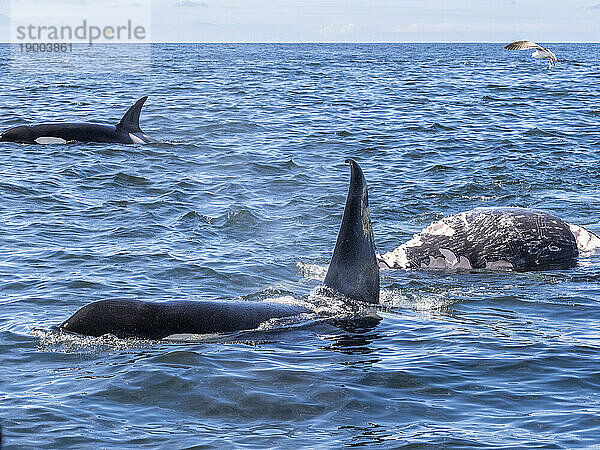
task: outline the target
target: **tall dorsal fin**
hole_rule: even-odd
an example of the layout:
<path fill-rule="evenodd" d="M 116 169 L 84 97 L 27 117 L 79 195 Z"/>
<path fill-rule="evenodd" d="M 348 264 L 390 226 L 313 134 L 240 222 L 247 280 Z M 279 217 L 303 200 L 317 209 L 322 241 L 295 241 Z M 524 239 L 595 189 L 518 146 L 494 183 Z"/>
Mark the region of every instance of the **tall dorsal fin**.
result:
<path fill-rule="evenodd" d="M 379 300 L 379 290 L 380 286 L 379 269 L 376 258 L 373 232 L 369 214 L 368 199 L 368 187 L 360 166 L 352 158 L 345 161 L 351 165 L 350 183 L 345 208 L 336 244 L 324 283 L 329 288 L 349 298 L 364 302 L 377 304 Z"/>
<path fill-rule="evenodd" d="M 148 96 L 144 96 L 132 105 L 124 115 L 121 120 L 115 127 L 129 133 L 142 132 L 139 125 L 139 121 L 141 110 Z"/>

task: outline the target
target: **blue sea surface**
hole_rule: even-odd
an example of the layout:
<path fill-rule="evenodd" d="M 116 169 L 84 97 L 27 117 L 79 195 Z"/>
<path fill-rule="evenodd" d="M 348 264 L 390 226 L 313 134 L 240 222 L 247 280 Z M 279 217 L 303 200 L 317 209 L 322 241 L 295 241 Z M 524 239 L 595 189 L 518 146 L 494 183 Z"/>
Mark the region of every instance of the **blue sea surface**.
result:
<path fill-rule="evenodd" d="M 324 276 L 340 224 L 350 172 L 343 159 L 353 157 L 361 164 L 370 187 L 370 209 L 378 252 L 390 251 L 441 216 L 483 206 L 535 207 L 600 233 L 600 44 L 547 44 L 561 61 L 551 70 L 525 52 L 508 52 L 499 44 L 249 44 L 153 45 L 147 72 L 67 69 L 77 52 L 64 57 L 65 70 L 10 71 L 10 47 L 1 46 L 0 128 L 51 121 L 90 121 L 114 125 L 139 96 L 150 95 L 141 117 L 142 130 L 163 142 L 149 145 L 95 144 L 39 145 L 0 143 L 0 420 L 5 448 L 83 448 L 294 447 L 335 448 L 344 446 L 419 447 L 578 447 L 600 445 L 600 255 L 587 255 L 572 269 L 521 273 L 382 271 L 380 322 L 339 328 L 317 319 L 229 334 L 204 336 L 182 342 L 83 337 L 59 333 L 56 326 L 85 304 L 101 299 L 182 300 L 269 300 L 306 303 Z M 134 59 L 137 46 L 124 47 Z M 111 53 L 115 47 L 93 47 Z"/>

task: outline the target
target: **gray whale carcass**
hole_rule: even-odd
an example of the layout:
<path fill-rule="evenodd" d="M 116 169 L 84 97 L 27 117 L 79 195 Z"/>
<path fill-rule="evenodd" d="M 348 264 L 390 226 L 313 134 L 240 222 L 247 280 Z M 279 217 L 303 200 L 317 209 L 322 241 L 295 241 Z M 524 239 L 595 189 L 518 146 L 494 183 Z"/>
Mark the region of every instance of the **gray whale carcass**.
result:
<path fill-rule="evenodd" d="M 69 142 L 129 143 L 141 143 L 156 142 L 153 138 L 145 134 L 140 128 L 139 121 L 141 110 L 148 97 L 144 96 L 131 106 L 117 125 L 111 126 L 89 123 L 50 123 L 27 126 L 18 126 L 9 129 L 0 134 L 0 141 L 33 144 L 63 144 Z"/>
<path fill-rule="evenodd" d="M 137 300 L 103 300 L 83 306 L 59 326 L 64 331 L 93 336 L 99 336 L 110 333 L 118 337 L 133 337 L 159 339 L 178 334 L 203 334 L 255 329 L 267 320 L 298 315 L 310 311 L 302 306 L 268 302 L 246 301 L 187 301 L 153 302 Z M 379 303 L 379 269 L 377 265 L 372 227 L 369 215 L 367 184 L 361 169 L 355 161 L 348 159 L 351 169 L 350 183 L 343 216 L 336 244 L 322 290 L 330 295 L 338 295 L 364 303 L 375 304 Z"/>
<path fill-rule="evenodd" d="M 476 209 L 445 217 L 424 229 L 410 240 L 390 252 L 377 255 L 380 268 L 387 269 L 427 269 L 460 270 L 478 269 L 523 271 L 571 267 L 575 265 L 580 252 L 590 251 L 600 247 L 600 238 L 583 227 L 568 224 L 554 215 L 537 210 L 521 208 L 478 208 Z"/>

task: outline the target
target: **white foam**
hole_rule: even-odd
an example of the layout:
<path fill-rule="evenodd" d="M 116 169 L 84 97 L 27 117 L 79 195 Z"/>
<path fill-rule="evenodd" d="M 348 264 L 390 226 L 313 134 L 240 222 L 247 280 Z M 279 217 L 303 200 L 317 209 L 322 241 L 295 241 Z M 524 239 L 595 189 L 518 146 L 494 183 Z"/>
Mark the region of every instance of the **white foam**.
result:
<path fill-rule="evenodd" d="M 415 234 L 411 240 L 407 241 L 404 245 L 406 247 L 417 247 L 422 245 L 423 243 L 420 234 Z"/>
<path fill-rule="evenodd" d="M 410 310 L 426 312 L 434 312 L 445 308 L 456 302 L 453 295 L 449 293 L 432 293 L 420 291 L 416 294 L 411 292 L 405 293 L 399 289 L 382 289 L 380 293 L 380 305 L 384 307 L 410 309 Z"/>
<path fill-rule="evenodd" d="M 35 141 L 36 143 L 41 144 L 64 144 L 68 142 L 64 139 L 56 137 L 38 137 Z"/>
<path fill-rule="evenodd" d="M 66 353 L 73 352 L 104 352 L 108 349 L 114 349 L 118 350 L 143 347 L 152 345 L 152 341 L 139 338 L 130 338 L 124 339 L 108 334 L 98 337 L 87 336 L 58 331 L 60 332 L 33 329 L 30 334 L 39 338 L 39 346 L 46 351 L 50 351 Z"/>
<path fill-rule="evenodd" d="M 455 234 L 455 230 L 442 220 L 431 224 L 426 228 L 421 231 L 425 234 L 435 235 L 452 236 Z"/>
<path fill-rule="evenodd" d="M 328 270 L 328 265 L 309 264 L 302 262 L 298 262 L 297 266 L 301 276 L 307 278 L 324 281 L 326 274 Z"/>
<path fill-rule="evenodd" d="M 185 342 L 196 342 L 209 341 L 215 339 L 223 338 L 223 335 L 214 333 L 212 334 L 201 334 L 184 333 L 180 334 L 174 334 L 167 336 L 163 338 L 164 341 Z"/>
<path fill-rule="evenodd" d="M 569 224 L 570 229 L 576 240 L 579 251 L 592 251 L 600 248 L 600 238 L 586 229 L 582 227 L 575 225 Z"/>

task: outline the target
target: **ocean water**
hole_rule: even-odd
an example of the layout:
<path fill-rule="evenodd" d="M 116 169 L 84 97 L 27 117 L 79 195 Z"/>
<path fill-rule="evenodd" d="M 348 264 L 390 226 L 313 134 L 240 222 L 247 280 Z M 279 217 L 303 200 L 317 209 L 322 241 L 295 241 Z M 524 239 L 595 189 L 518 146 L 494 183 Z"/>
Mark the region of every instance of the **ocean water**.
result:
<path fill-rule="evenodd" d="M 111 71 L 111 66 L 69 69 L 77 53 L 68 56 L 57 69 L 9 70 L 9 46 L 1 47 L 0 128 L 50 121 L 93 121 L 113 125 L 138 97 L 150 95 L 141 117 L 142 130 L 163 142 L 149 145 L 85 144 L 35 146 L 0 144 L 0 420 L 5 448 L 355 447 L 580 447 L 600 444 L 600 255 L 586 255 L 573 269 L 519 273 L 382 271 L 380 321 L 336 327 L 316 318 L 231 334 L 204 336 L 184 342 L 80 337 L 58 333 L 56 326 L 83 305 L 99 299 L 188 300 L 268 300 L 307 302 L 324 277 L 342 214 L 349 174 L 344 158 L 353 157 L 361 164 L 370 186 L 370 209 L 378 251 L 389 251 L 441 216 L 481 206 L 515 206 L 539 208 L 600 233 L 600 44 L 549 44 L 561 61 L 550 71 L 546 62 L 529 60 L 529 52 L 506 52 L 500 44 L 154 45 L 145 71 Z M 118 48 L 133 58 L 139 53 L 134 46 Z"/>

